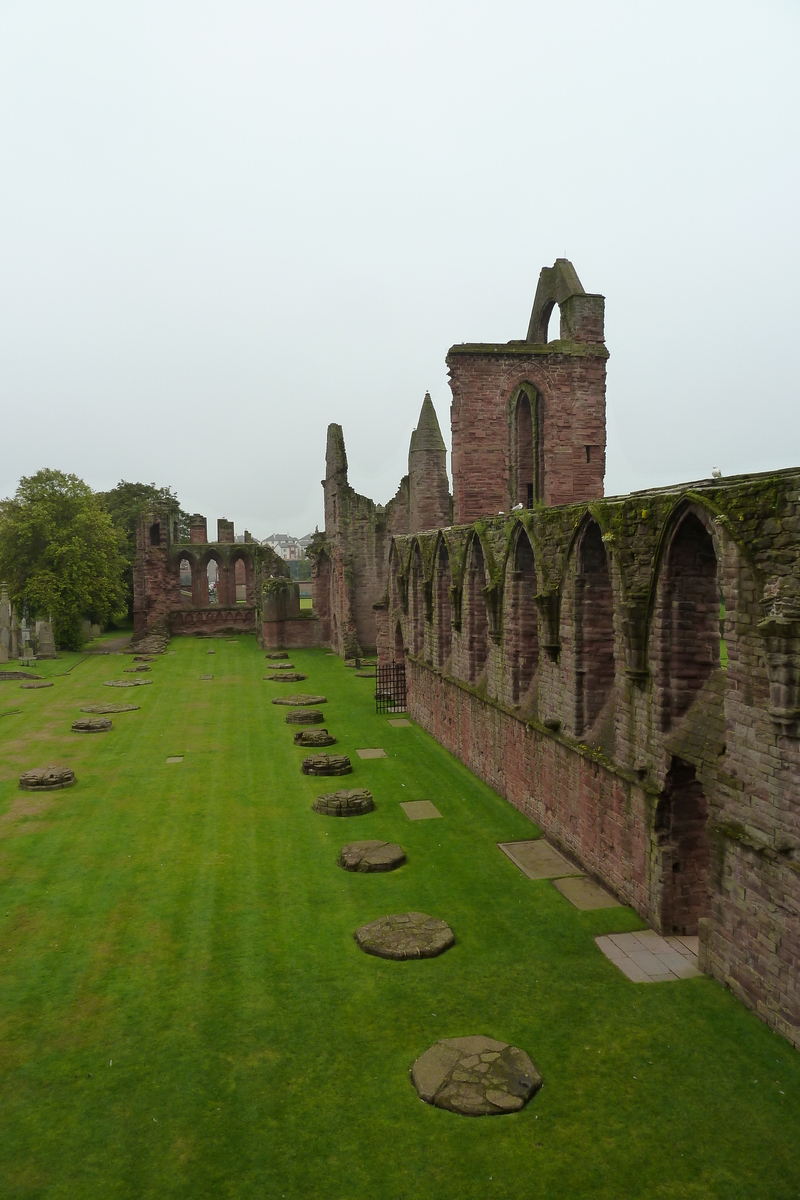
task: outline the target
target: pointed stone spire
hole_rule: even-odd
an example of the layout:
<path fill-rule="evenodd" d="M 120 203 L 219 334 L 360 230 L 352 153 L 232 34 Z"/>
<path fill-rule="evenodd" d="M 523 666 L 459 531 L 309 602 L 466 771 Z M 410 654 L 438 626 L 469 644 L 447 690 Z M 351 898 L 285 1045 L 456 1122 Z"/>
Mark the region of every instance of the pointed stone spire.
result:
<path fill-rule="evenodd" d="M 409 528 L 412 532 L 449 526 L 451 505 L 446 466 L 446 449 L 430 394 L 426 392 L 416 430 L 412 433 L 409 450 Z"/>

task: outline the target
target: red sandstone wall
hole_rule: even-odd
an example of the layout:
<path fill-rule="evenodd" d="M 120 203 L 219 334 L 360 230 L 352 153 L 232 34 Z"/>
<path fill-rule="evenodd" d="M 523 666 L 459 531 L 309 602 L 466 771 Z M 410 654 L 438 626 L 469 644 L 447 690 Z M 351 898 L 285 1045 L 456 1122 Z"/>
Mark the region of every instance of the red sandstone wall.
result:
<path fill-rule="evenodd" d="M 262 623 L 262 635 L 264 648 L 305 648 L 319 646 L 321 642 L 320 635 L 320 622 L 312 616 L 279 621 L 266 621 Z"/>
<path fill-rule="evenodd" d="M 433 736 L 495 790 L 532 819 L 549 836 L 646 918 L 651 920 L 653 901 L 649 878 L 650 838 L 650 802 L 643 788 L 625 780 L 552 736 L 527 728 L 523 720 L 501 710 L 424 665 L 408 661 L 409 713 Z"/>
<path fill-rule="evenodd" d="M 571 355 L 563 353 L 529 355 L 494 353 L 467 353 L 455 346 L 448 355 L 453 397 L 451 409 L 454 522 L 457 526 L 510 509 L 514 503 L 510 493 L 510 450 L 509 403 L 516 389 L 524 382 L 531 383 L 540 394 L 543 480 L 543 502 L 547 507 L 602 497 L 605 468 L 605 395 L 606 357 L 604 347 L 595 355 Z M 590 460 L 586 462 L 586 446 L 590 447 Z"/>

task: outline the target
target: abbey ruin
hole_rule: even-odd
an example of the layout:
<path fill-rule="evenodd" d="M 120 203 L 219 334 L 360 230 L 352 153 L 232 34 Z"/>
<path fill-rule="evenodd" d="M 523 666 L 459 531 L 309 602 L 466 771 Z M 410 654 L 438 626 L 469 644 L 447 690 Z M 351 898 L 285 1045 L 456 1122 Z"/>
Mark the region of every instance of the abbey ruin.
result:
<path fill-rule="evenodd" d="M 604 499 L 606 372 L 603 296 L 586 294 L 568 260 L 542 270 L 526 339 L 502 344 L 455 345 L 449 350 L 453 495 L 449 494 L 443 438 L 428 397 L 411 440 L 408 475 L 385 508 L 350 488 L 342 428 L 328 427 L 324 532 L 312 546 L 314 619 L 307 636 L 349 658 L 377 650 L 381 661 L 405 662 L 410 715 L 660 933 L 700 933 L 700 967 L 720 980 L 797 1048 L 800 1041 L 800 469 L 677 485 Z M 553 306 L 560 310 L 560 338 L 546 341 Z"/>

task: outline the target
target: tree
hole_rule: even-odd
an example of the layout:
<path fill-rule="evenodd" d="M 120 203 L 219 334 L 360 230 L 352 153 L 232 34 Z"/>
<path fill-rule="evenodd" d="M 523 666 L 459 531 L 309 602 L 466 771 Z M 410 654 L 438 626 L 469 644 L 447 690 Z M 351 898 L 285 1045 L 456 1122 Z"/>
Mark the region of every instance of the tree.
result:
<path fill-rule="evenodd" d="M 125 561 L 124 580 L 126 591 L 126 606 L 129 619 L 133 617 L 133 567 L 136 551 L 136 530 L 139 517 L 150 508 L 168 508 L 174 511 L 174 519 L 178 520 L 182 540 L 189 541 L 189 516 L 179 508 L 178 498 L 169 487 L 157 487 L 154 483 L 146 484 L 121 481 L 116 487 L 107 492 L 99 494 L 115 525 L 123 537 L 122 550 Z"/>
<path fill-rule="evenodd" d="M 124 612 L 125 600 L 121 538 L 100 498 L 77 476 L 46 468 L 21 479 L 14 498 L 0 501 L 0 576 L 8 582 L 12 601 L 18 609 L 27 606 L 31 616 L 52 616 L 56 643 L 66 648 L 79 648 L 83 642 L 81 624 L 84 617 L 102 624 Z"/>

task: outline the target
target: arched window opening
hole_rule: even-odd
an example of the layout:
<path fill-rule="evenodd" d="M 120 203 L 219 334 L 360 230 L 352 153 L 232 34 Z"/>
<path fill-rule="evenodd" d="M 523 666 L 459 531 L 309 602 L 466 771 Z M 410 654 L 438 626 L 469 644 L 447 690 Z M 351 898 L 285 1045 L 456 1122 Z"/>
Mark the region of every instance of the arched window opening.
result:
<path fill-rule="evenodd" d="M 395 628 L 394 647 L 394 662 L 404 662 L 404 645 L 402 631 L 400 622 L 398 621 Z"/>
<path fill-rule="evenodd" d="M 579 568 L 576 578 L 575 645 L 576 695 L 576 733 L 579 737 L 590 730 L 601 713 L 611 693 L 615 676 L 613 613 L 613 593 L 605 549 L 598 524 L 591 522 L 583 536 L 579 549 Z"/>
<path fill-rule="evenodd" d="M 540 465 L 541 449 L 539 433 L 540 419 L 538 392 L 531 386 L 525 385 L 513 399 L 510 416 L 511 428 L 511 482 L 512 506 L 530 508 L 541 498 L 541 469 Z"/>
<path fill-rule="evenodd" d="M 484 554 L 479 540 L 476 536 L 472 542 L 467 578 L 467 654 L 468 678 L 470 683 L 477 683 L 486 666 L 488 643 L 488 620 L 484 590 L 486 583 Z"/>
<path fill-rule="evenodd" d="M 710 857 L 708 838 L 708 806 L 701 782 L 696 777 L 696 768 L 676 756 L 672 761 L 656 811 L 656 833 L 661 847 L 668 850 L 662 881 L 661 913 L 663 931 L 685 936 L 697 936 L 699 919 L 708 915 L 709 907 L 707 883 Z"/>
<path fill-rule="evenodd" d="M 239 557 L 234 564 L 236 604 L 247 604 L 247 599 L 246 572 L 246 568 L 244 560 Z"/>
<path fill-rule="evenodd" d="M 435 583 L 435 619 L 436 623 L 435 650 L 435 665 L 440 669 L 444 667 L 451 655 L 452 643 L 452 613 L 451 588 L 452 580 L 448 550 L 443 542 L 439 546 Z"/>
<path fill-rule="evenodd" d="M 699 517 L 690 511 L 681 522 L 671 541 L 660 581 L 657 621 L 657 634 L 660 642 L 659 665 L 660 686 L 659 690 L 660 724 L 662 731 L 667 731 L 685 714 L 715 667 L 720 665 L 720 591 L 717 575 L 717 561 L 711 536 Z"/>
<path fill-rule="evenodd" d="M 181 559 L 179 567 L 179 579 L 180 585 L 181 603 L 183 607 L 192 607 L 194 603 L 192 573 L 191 564 L 188 559 Z"/>
<path fill-rule="evenodd" d="M 547 340 L 548 343 L 561 339 L 561 319 L 560 308 L 558 304 L 554 303 L 548 319 Z"/>
<path fill-rule="evenodd" d="M 208 593 L 208 604 L 212 606 L 220 603 L 220 574 L 219 565 L 216 560 L 211 559 L 208 564 L 206 570 Z"/>
<path fill-rule="evenodd" d="M 410 643 L 411 653 L 416 656 L 422 655 L 424 647 L 424 575 L 420 550 L 418 544 L 415 548 L 412 562 L 410 608 Z"/>
<path fill-rule="evenodd" d="M 161 542 L 160 522 L 155 522 L 150 526 L 149 533 L 150 546 L 159 546 Z"/>
<path fill-rule="evenodd" d="M 510 585 L 510 612 L 508 641 L 511 659 L 511 700 L 514 705 L 519 705 L 529 691 L 538 667 L 538 615 L 534 597 L 537 592 L 537 582 L 533 550 L 527 535 L 523 532 L 518 537 L 514 557 Z"/>

